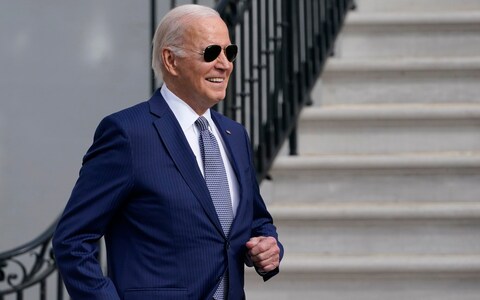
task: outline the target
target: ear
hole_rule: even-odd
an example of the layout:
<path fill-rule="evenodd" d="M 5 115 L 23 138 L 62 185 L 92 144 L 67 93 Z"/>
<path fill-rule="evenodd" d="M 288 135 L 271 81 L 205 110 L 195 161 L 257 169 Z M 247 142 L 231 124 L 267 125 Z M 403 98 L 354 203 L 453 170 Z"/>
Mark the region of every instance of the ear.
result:
<path fill-rule="evenodd" d="M 175 55 L 170 49 L 164 48 L 161 54 L 165 69 L 169 74 L 173 75 L 177 75 L 177 64 Z"/>

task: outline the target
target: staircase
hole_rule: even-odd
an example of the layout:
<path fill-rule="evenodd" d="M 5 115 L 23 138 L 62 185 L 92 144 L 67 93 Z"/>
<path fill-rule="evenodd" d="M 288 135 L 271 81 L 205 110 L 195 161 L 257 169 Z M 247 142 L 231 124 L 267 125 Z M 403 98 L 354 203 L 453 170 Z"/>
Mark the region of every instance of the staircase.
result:
<path fill-rule="evenodd" d="M 264 182 L 261 188 L 277 226 L 286 251 L 279 276 L 266 283 L 261 282 L 256 274 L 249 269 L 246 279 L 247 299 L 396 300 L 480 300 L 480 0 L 357 0 L 357 10 L 350 13 L 337 45 L 334 57 L 329 60 L 322 78 L 311 93 L 314 105 L 303 110 L 299 126 L 299 156 L 278 156 L 270 174 L 273 180 Z"/>

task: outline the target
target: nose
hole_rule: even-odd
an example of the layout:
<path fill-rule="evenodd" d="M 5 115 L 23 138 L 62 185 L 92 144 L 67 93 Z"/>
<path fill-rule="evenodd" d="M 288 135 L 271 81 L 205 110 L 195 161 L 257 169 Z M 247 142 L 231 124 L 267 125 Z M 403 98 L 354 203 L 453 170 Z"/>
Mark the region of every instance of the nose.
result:
<path fill-rule="evenodd" d="M 232 63 L 227 59 L 224 48 L 221 52 L 220 54 L 216 59 L 216 67 L 224 69 L 233 68 L 233 63 Z"/>

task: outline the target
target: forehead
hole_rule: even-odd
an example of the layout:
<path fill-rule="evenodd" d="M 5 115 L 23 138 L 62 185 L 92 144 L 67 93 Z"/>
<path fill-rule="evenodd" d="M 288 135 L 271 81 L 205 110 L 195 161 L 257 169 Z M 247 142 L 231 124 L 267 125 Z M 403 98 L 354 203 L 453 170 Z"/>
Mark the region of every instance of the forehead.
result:
<path fill-rule="evenodd" d="M 207 18 L 197 19 L 190 22 L 185 32 L 186 37 L 185 42 L 200 46 L 204 46 L 212 44 L 226 45 L 230 44 L 230 40 L 227 26 L 224 22 L 220 17 L 209 17 Z"/>

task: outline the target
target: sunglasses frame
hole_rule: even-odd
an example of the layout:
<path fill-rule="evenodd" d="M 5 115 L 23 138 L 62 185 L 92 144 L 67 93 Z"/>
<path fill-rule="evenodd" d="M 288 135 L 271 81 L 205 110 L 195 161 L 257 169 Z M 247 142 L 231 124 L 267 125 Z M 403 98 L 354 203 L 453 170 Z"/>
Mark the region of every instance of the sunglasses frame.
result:
<path fill-rule="evenodd" d="M 207 62 L 211 62 L 218 58 L 218 57 L 223 49 L 223 51 L 226 57 L 229 62 L 233 62 L 236 58 L 238 53 L 238 46 L 234 44 L 230 44 L 223 48 L 219 45 L 210 45 L 205 48 L 201 53 L 204 57 L 204 61 Z M 234 53 L 232 58 L 229 58 L 228 52 L 227 48 L 231 48 L 235 49 Z M 215 51 L 214 55 L 211 57 L 207 57 L 209 51 Z"/>
<path fill-rule="evenodd" d="M 202 51 L 198 51 L 181 47 L 177 46 L 174 46 L 174 47 L 194 52 L 203 56 L 204 61 L 208 63 L 213 61 L 216 60 L 223 50 L 224 53 L 226 57 L 229 62 L 233 62 L 236 58 L 238 53 L 238 46 L 235 44 L 230 44 L 223 48 L 219 45 L 213 44 L 208 46 Z M 234 57 L 230 59 L 228 53 L 228 48 L 235 49 Z M 215 52 L 211 55 L 210 56 L 211 51 Z"/>

